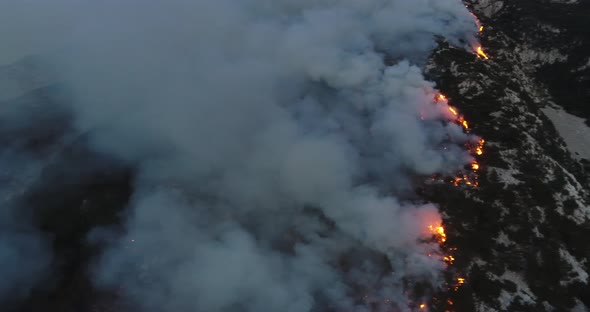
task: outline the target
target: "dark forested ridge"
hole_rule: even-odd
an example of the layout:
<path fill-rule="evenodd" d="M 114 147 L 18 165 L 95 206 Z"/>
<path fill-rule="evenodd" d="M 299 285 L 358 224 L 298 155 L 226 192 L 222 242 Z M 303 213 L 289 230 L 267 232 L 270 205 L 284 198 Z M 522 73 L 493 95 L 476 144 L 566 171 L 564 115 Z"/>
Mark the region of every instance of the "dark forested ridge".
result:
<path fill-rule="evenodd" d="M 489 30 L 484 37 L 485 45 L 491 49 L 498 48 L 506 48 L 506 44 L 501 40 L 496 40 L 498 35 L 504 36 L 512 42 L 512 48 L 519 52 L 515 57 L 533 69 L 532 74 L 557 103 L 571 113 L 586 119 L 587 123 L 590 116 L 590 65 L 589 55 L 590 43 L 590 1 L 585 0 L 571 1 L 553 1 L 549 0 L 535 1 L 467 1 L 474 8 L 480 19 Z"/>
<path fill-rule="evenodd" d="M 553 102 L 571 113 L 585 118 L 589 117 L 590 73 L 588 48 L 590 26 L 588 16 L 589 2 L 545 1 L 469 1 L 484 26 L 482 44 L 492 57 L 486 62 L 443 43 L 434 53 L 429 68 L 429 74 L 454 105 L 458 106 L 473 126 L 473 131 L 487 140 L 486 151 L 479 160 L 483 167 L 479 188 L 454 189 L 447 186 L 430 190 L 429 198 L 439 204 L 448 216 L 449 248 L 457 248 L 454 269 L 467 276 L 468 283 L 458 291 L 446 293 L 453 300 L 455 311 L 585 311 L 590 305 L 590 289 L 588 285 L 589 257 L 588 243 L 582 238 L 590 235 L 588 191 L 590 184 L 588 168 L 584 168 L 585 160 L 578 161 L 573 158 L 551 122 L 540 109 Z M 452 308 L 444 305 L 441 310 Z"/>

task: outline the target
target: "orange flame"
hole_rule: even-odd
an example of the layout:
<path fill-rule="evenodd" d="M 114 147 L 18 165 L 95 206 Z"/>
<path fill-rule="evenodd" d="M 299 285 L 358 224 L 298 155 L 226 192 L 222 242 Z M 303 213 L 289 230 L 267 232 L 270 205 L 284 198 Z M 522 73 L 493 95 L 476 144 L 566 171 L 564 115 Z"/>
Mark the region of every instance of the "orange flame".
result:
<path fill-rule="evenodd" d="M 457 291 L 461 285 L 465 284 L 465 278 L 459 277 L 457 279 L 457 283 L 454 288 L 454 291 Z"/>
<path fill-rule="evenodd" d="M 452 114 L 453 113 L 456 117 L 458 114 L 458 112 L 453 107 L 449 106 L 449 112 L 450 110 Z"/>
<path fill-rule="evenodd" d="M 439 241 L 443 244 L 446 240 L 446 234 L 443 226 L 436 226 L 430 225 L 429 228 L 429 230 L 439 237 Z"/>
<path fill-rule="evenodd" d="M 426 307 L 427 306 L 423 303 L 421 304 L 420 304 L 419 308 L 421 309 L 425 309 Z"/>
<path fill-rule="evenodd" d="M 482 24 L 479 28 L 479 32 L 483 32 L 484 28 L 484 27 Z"/>
<path fill-rule="evenodd" d="M 462 120 L 461 125 L 462 123 L 462 125 L 465 129 L 469 129 L 468 124 L 466 120 Z"/>
<path fill-rule="evenodd" d="M 477 145 L 473 151 L 475 154 L 479 156 L 483 154 L 483 145 L 485 144 L 485 140 L 484 139 L 480 139 Z"/>
<path fill-rule="evenodd" d="M 481 46 L 479 46 L 476 48 L 476 52 L 478 56 L 478 57 L 482 57 L 487 60 L 488 58 L 489 60 L 489 58 L 485 52 L 483 50 Z"/>
<path fill-rule="evenodd" d="M 479 168 L 479 164 L 477 162 L 473 162 L 471 165 L 471 168 L 474 170 L 478 170 Z"/>

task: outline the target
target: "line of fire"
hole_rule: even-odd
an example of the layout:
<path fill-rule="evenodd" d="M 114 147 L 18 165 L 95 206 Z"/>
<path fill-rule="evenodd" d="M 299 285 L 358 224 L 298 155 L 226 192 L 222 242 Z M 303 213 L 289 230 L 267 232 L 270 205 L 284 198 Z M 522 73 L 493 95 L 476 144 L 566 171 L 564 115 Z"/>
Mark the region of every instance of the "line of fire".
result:
<path fill-rule="evenodd" d="M 485 142 L 484 138 L 479 138 L 478 142 L 471 142 L 465 143 L 465 147 L 470 153 L 474 159 L 464 171 L 459 171 L 455 177 L 447 178 L 436 176 L 430 178 L 434 181 L 449 183 L 456 187 L 464 186 L 467 187 L 479 187 L 478 176 L 478 172 L 480 169 L 480 165 L 477 161 L 477 157 L 483 155 Z M 447 236 L 444 224 L 428 224 L 428 230 L 432 235 L 432 239 L 436 241 L 439 245 L 441 250 L 445 250 L 447 253 L 440 256 L 442 261 L 448 266 L 454 264 L 455 258 L 452 253 L 456 248 L 447 246 Z M 441 93 L 436 96 L 435 103 L 447 106 L 451 114 L 455 116 L 454 122 L 462 127 L 467 134 L 471 130 L 468 122 L 458 109 L 450 105 L 446 96 Z M 446 284 L 448 291 L 458 291 L 460 287 L 466 283 L 466 278 L 458 275 L 454 277 L 454 283 Z M 482 46 L 478 43 L 472 47 L 474 53 L 480 59 L 487 60 L 490 58 L 484 51 Z M 454 302 L 448 298 L 445 303 L 445 312 L 454 312 L 453 306 Z M 427 303 L 423 302 L 416 305 L 417 311 L 428 311 L 429 307 Z M 480 34 L 484 32 L 484 27 L 474 15 Z M 436 255 L 428 254 L 429 258 Z M 438 300 L 433 297 L 433 301 Z"/>

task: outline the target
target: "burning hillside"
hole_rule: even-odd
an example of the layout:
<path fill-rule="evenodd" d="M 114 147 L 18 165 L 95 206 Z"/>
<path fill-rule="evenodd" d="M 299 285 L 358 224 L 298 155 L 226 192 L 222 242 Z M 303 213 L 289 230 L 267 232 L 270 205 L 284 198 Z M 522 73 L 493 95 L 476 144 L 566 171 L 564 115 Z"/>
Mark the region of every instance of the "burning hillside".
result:
<path fill-rule="evenodd" d="M 39 57 L 55 77 L 55 91 L 33 97 L 34 101 L 57 101 L 60 106 L 45 105 L 38 111 L 12 104 L 1 116 L 7 137 L 5 166 L 18 164 L 32 179 L 20 182 L 6 199 L 6 211 L 18 226 L 6 228 L 5 241 L 13 256 L 0 259 L 0 263 L 14 263 L 25 257 L 23 272 L 10 272 L 0 298 L 32 311 L 30 298 L 49 297 L 55 292 L 73 291 L 72 283 L 88 283 L 92 293 L 110 294 L 109 300 L 135 311 L 359 311 L 455 310 L 456 301 L 440 293 L 459 293 L 472 282 L 455 265 L 469 260 L 456 245 L 456 228 L 433 202 L 416 195 L 413 180 L 431 177 L 426 185 L 469 192 L 479 187 L 486 141 L 476 134 L 478 125 L 463 108 L 462 99 L 450 93 L 443 94 L 423 74 L 425 63 L 439 39 L 468 55 L 489 59 L 476 38 L 484 28 L 459 0 L 443 0 L 426 4 L 408 0 L 352 2 L 326 1 L 307 3 L 252 1 L 204 1 L 136 2 L 122 3 L 108 1 L 72 7 L 66 1 L 34 6 L 34 11 L 72 23 L 65 33 L 45 33 L 42 27 L 26 38 L 51 37 L 64 45 L 57 51 Z M 23 23 L 34 23 L 41 18 L 26 6 L 18 7 Z M 38 120 L 60 124 L 51 136 L 39 135 L 48 129 L 33 129 Z M 66 277 L 51 285 L 46 280 L 54 275 Z M 59 117 L 45 121 L 46 110 Z M 30 275 L 51 267 L 56 272 Z M 15 212 L 29 210 L 32 219 Z"/>
<path fill-rule="evenodd" d="M 485 46 L 470 44 L 475 58 L 443 43 L 435 52 L 429 67 L 429 75 L 468 119 L 472 131 L 485 138 L 485 142 L 468 144 L 476 162 L 455 177 L 457 187 L 447 188 L 451 180 L 436 176 L 432 188 L 424 192 L 433 201 L 441 204 L 448 245 L 456 248 L 447 259 L 453 261 L 445 277 L 450 292 L 437 294 L 430 305 L 434 311 L 584 311 L 590 306 L 587 273 L 589 269 L 582 242 L 574 238 L 588 235 L 588 173 L 568 150 L 541 107 L 560 105 L 571 114 L 580 115 L 580 111 L 571 107 L 571 100 L 584 94 L 579 86 L 587 75 L 584 43 L 588 41 L 578 32 L 585 6 L 581 1 L 515 1 L 468 1 L 487 27 L 479 29 Z M 478 188 L 460 187 L 476 168 Z M 493 58 L 487 47 L 493 47 Z M 577 135 L 583 135 L 584 130 L 580 129 Z"/>

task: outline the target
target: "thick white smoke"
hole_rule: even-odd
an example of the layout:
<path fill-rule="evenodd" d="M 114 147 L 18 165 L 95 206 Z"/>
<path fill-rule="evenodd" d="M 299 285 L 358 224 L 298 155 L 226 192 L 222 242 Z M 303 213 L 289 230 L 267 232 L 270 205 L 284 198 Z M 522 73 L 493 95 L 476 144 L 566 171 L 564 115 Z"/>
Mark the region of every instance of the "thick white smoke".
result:
<path fill-rule="evenodd" d="M 65 46 L 48 58 L 75 99 L 75 125 L 80 132 L 89 134 L 94 147 L 137 165 L 139 173 L 126 224 L 126 234 L 114 240 L 96 265 L 96 279 L 99 286 L 121 287 L 123 298 L 147 311 L 365 311 L 409 307 L 408 289 L 413 281 L 428 281 L 435 285 L 443 264 L 425 255 L 438 247 L 422 240 L 428 236 L 427 225 L 441 222 L 435 206 L 408 201 L 412 177 L 456 170 L 470 159 L 459 145 L 469 138 L 453 123 L 445 106 L 434 104 L 435 87 L 422 76 L 420 66 L 441 36 L 454 44 L 471 41 L 477 31 L 473 17 L 459 0 L 226 0 L 118 1 L 42 3 L 62 15 L 72 28 L 51 35 Z M 385 66 L 384 58 L 397 60 L 394 66 Z M 459 144 L 442 150 L 451 141 Z"/>

